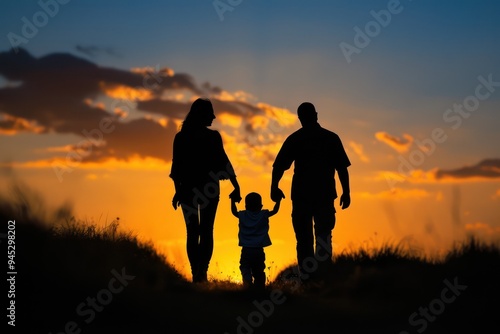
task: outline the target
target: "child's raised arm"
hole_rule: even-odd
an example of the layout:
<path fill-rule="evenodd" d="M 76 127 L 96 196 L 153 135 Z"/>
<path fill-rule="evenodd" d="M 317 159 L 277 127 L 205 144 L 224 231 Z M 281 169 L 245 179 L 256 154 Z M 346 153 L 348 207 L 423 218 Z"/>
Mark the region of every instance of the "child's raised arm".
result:
<path fill-rule="evenodd" d="M 232 197 L 231 199 L 231 211 L 233 215 L 237 218 L 239 218 L 238 215 L 238 211 L 236 206 L 236 202 Z"/>
<path fill-rule="evenodd" d="M 279 211 L 281 199 L 280 199 L 276 202 L 275 203 L 274 207 L 272 211 L 270 211 L 269 216 L 270 217 L 274 215 Z"/>

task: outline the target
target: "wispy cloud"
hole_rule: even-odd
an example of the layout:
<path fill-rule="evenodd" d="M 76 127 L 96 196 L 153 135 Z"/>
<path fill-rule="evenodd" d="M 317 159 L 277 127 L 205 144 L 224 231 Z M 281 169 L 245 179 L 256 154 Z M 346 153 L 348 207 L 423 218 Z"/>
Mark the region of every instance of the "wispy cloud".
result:
<path fill-rule="evenodd" d="M 356 155 L 361 161 L 366 163 L 370 162 L 370 160 L 368 156 L 364 153 L 363 145 L 350 140 L 349 145 L 352 149 Z"/>
<path fill-rule="evenodd" d="M 375 138 L 381 142 L 386 144 L 398 152 L 401 153 L 407 152 L 411 146 L 413 142 L 413 137 L 408 134 L 403 134 L 402 138 L 390 135 L 386 132 L 383 131 L 375 133 Z"/>
<path fill-rule="evenodd" d="M 482 178 L 491 179 L 500 178 L 500 159 L 485 159 L 474 165 L 461 167 L 460 168 L 444 170 L 439 168 L 436 172 L 436 179 L 461 179 Z"/>
<path fill-rule="evenodd" d="M 497 189 L 495 193 L 492 195 L 492 199 L 495 200 L 499 200 L 500 198 L 500 189 Z"/>
<path fill-rule="evenodd" d="M 122 170 L 137 170 L 160 171 L 167 171 L 170 169 L 171 163 L 160 159 L 150 158 L 143 158 L 136 155 L 129 158 L 127 161 L 111 157 L 104 161 L 96 162 L 91 161 L 79 165 L 79 168 L 89 170 L 107 170 L 111 171 L 119 169 Z M 52 168 L 54 165 L 59 166 L 64 166 L 67 160 L 63 157 L 48 158 L 50 159 L 35 160 L 24 162 L 16 162 L 0 163 L 0 167 L 8 167 L 34 169 Z"/>
<path fill-rule="evenodd" d="M 23 118 L 17 117 L 12 116 L 7 114 L 3 114 L 0 120 L 0 135 L 15 135 L 21 132 L 42 133 L 46 132 L 45 128 L 37 124 L 36 121 L 31 121 Z"/>
<path fill-rule="evenodd" d="M 448 169 L 434 168 L 430 170 L 413 169 L 404 174 L 392 171 L 381 171 L 377 173 L 376 180 L 390 180 L 396 183 L 404 182 L 407 181 L 413 183 L 426 183 L 449 182 L 455 182 L 486 181 L 500 179 L 500 159 L 496 158 L 485 159 L 474 165 L 466 166 L 453 169 Z"/>
<path fill-rule="evenodd" d="M 468 233 L 481 238 L 481 240 L 493 241 L 496 242 L 500 241 L 500 226 L 493 226 L 490 224 L 478 221 L 477 222 L 465 224 L 465 231 Z"/>
<path fill-rule="evenodd" d="M 431 193 L 425 190 L 416 188 L 410 189 L 395 188 L 391 190 L 383 191 L 377 193 L 363 192 L 353 194 L 361 198 L 372 199 L 389 199 L 393 200 L 410 199 L 419 199 L 431 197 Z"/>

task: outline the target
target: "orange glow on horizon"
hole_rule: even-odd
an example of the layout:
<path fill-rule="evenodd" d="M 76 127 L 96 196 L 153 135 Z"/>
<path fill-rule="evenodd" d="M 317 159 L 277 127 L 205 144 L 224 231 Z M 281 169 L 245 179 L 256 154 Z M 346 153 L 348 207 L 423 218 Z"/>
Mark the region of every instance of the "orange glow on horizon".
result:
<path fill-rule="evenodd" d="M 190 272 L 185 248 L 186 232 L 181 211 L 172 209 L 173 184 L 168 175 L 169 168 L 164 164 L 156 165 L 137 160 L 134 164 L 111 170 L 107 168 L 95 169 L 90 173 L 88 168 L 77 168 L 60 183 L 54 183 L 55 177 L 51 168 L 25 168 L 27 183 L 40 190 L 56 204 L 69 198 L 73 199 L 75 216 L 85 221 L 104 223 L 105 217 L 120 217 L 120 228 L 131 231 L 144 241 L 151 241 L 155 246 L 181 274 L 190 280 Z M 496 227 L 465 220 L 464 229 L 453 229 L 445 224 L 449 219 L 446 212 L 441 215 L 438 210 L 448 201 L 440 192 L 430 193 L 423 189 L 388 191 L 373 191 L 359 179 L 353 178 L 353 189 L 365 188 L 364 192 L 353 191 L 351 208 L 340 210 L 336 199 L 337 221 L 333 234 L 334 252 L 352 251 L 361 248 L 372 248 L 385 244 L 401 244 L 427 255 L 441 253 L 450 247 L 454 240 L 468 233 L 486 234 L 490 239 L 498 238 L 500 231 Z M 239 262 L 240 248 L 238 244 L 238 222 L 231 214 L 228 196 L 232 188 L 228 181 L 221 181 L 221 195 L 214 230 L 215 246 L 208 277 L 236 282 L 240 282 Z M 291 204 L 289 194 L 292 171 L 287 171 L 280 185 L 286 196 L 278 214 L 270 219 L 270 236 L 273 244 L 265 249 L 268 280 L 273 280 L 280 271 L 296 261 L 295 238 L 291 222 Z M 273 204 L 269 197 L 270 167 L 264 167 L 258 177 L 247 176 L 247 169 L 242 169 L 238 177 L 243 196 L 249 192 L 255 191 L 262 195 L 264 208 L 271 208 Z M 431 213 L 438 223 L 433 228 L 433 234 L 424 233 L 426 213 Z M 243 210 L 243 201 L 237 207 Z"/>

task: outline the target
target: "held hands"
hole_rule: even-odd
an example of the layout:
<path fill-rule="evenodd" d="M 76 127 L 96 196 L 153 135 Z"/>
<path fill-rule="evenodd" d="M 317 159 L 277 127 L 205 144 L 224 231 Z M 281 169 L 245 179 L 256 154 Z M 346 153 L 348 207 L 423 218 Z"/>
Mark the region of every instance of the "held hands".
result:
<path fill-rule="evenodd" d="M 239 203 L 241 200 L 242 199 L 240 195 L 240 190 L 239 188 L 235 188 L 231 193 L 229 196 L 229 197 L 231 200 L 231 201 Z"/>
<path fill-rule="evenodd" d="M 340 204 L 343 210 L 349 207 L 351 202 L 350 195 L 349 193 L 343 193 L 340 199 Z"/>
<path fill-rule="evenodd" d="M 285 198 L 285 196 L 282 190 L 278 187 L 272 187 L 270 197 L 271 195 L 271 200 L 275 202 L 278 202 Z"/>

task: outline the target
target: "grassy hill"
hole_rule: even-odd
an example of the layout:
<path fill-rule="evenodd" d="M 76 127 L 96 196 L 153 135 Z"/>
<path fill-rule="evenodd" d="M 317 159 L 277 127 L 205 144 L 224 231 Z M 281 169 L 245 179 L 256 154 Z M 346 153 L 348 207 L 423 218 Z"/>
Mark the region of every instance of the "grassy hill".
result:
<path fill-rule="evenodd" d="M 302 333 L 322 331 L 330 333 L 446 333 L 484 332 L 489 327 L 498 328 L 497 318 L 500 310 L 500 248 L 471 239 L 457 247 L 440 260 L 430 260 L 417 257 L 395 246 L 388 245 L 372 252 L 361 250 L 336 256 L 333 264 L 321 269 L 320 278 L 301 286 L 292 274 L 294 267 L 286 268 L 260 293 L 245 291 L 237 284 L 221 281 L 196 286 L 188 282 L 150 244 L 139 241 L 131 232 L 120 231 L 118 219 L 101 228 L 69 219 L 67 208 L 46 212 L 27 197 L 19 197 L 0 201 L 0 215 L 3 221 L 16 219 L 16 332 L 30 333 Z M 6 250 L 6 241 L 2 239 L 2 249 Z"/>

